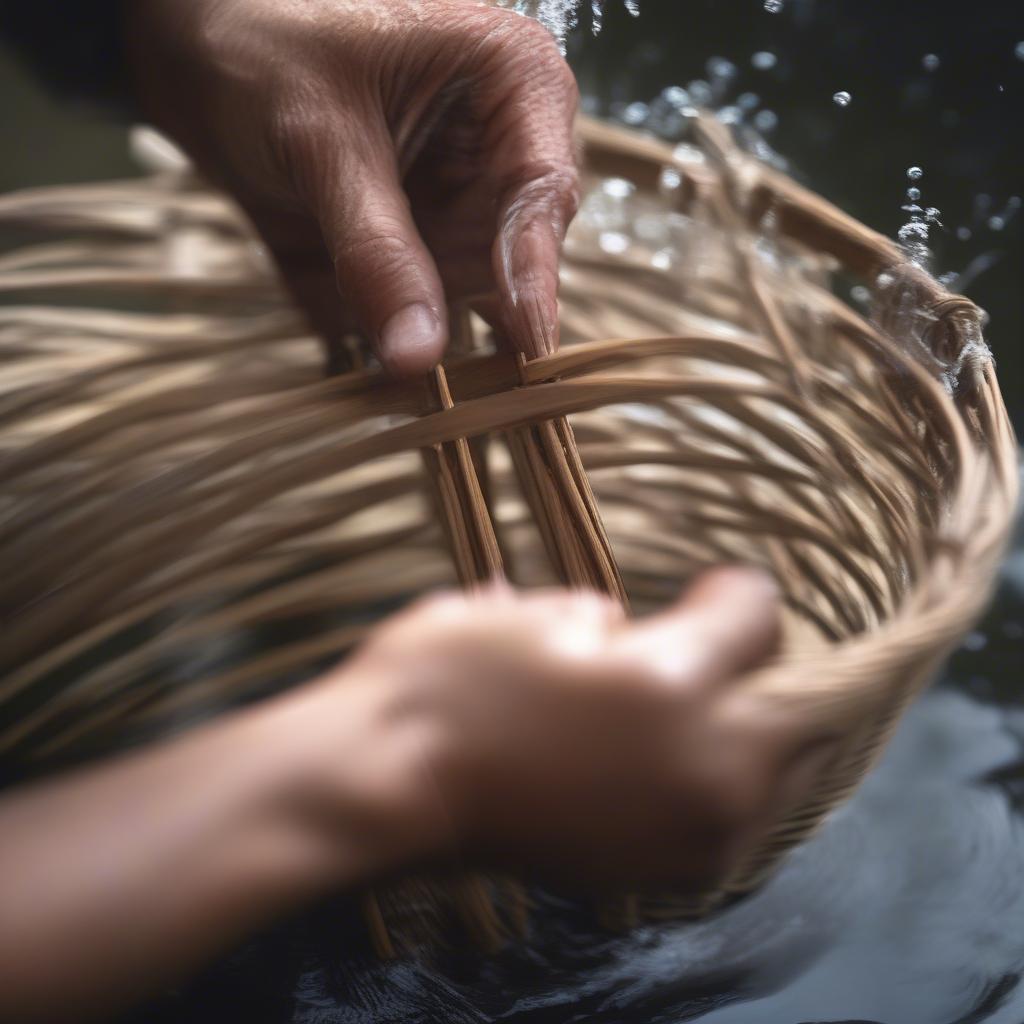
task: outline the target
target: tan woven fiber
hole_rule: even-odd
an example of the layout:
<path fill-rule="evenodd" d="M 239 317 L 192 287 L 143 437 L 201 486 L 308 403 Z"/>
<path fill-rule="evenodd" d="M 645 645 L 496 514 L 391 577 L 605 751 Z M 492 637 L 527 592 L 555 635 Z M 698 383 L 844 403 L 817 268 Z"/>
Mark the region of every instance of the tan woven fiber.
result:
<path fill-rule="evenodd" d="M 0 470 L 0 604 L 5 614 L 0 659 L 0 757 L 20 770 L 43 770 L 161 732 L 312 675 L 355 644 L 374 620 L 423 589 L 505 575 L 524 586 L 556 581 L 612 592 L 641 614 L 667 601 L 701 568 L 726 561 L 766 565 L 781 582 L 788 612 L 781 656 L 744 683 L 771 708 L 792 701 L 845 740 L 808 802 L 709 901 L 749 887 L 859 782 L 900 713 L 986 603 L 1016 502 L 1017 451 L 975 307 L 908 263 L 899 248 L 784 176 L 737 151 L 720 124 L 702 117 L 682 149 L 588 120 L 581 124 L 588 197 L 566 244 L 561 351 L 525 364 L 510 357 L 467 306 L 452 310 L 453 354 L 432 378 L 396 383 L 367 368 L 325 378 L 320 348 L 291 309 L 235 209 L 182 172 L 119 183 L 28 191 L 0 198 L 0 229 L 11 242 L 0 257 Z M 405 883 L 367 906 L 382 950 L 455 912 L 482 941 L 495 942 L 523 910 L 515 885 L 500 879 Z M 695 902 L 653 895 L 623 905 L 645 914 L 693 909 Z M 872 315 L 865 318 L 835 295 L 857 280 L 872 291 Z"/>

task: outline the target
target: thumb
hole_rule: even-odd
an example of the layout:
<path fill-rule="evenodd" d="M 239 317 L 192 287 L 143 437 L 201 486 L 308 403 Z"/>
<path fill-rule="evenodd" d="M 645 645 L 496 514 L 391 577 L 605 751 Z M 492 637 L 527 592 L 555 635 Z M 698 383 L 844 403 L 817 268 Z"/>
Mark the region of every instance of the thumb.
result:
<path fill-rule="evenodd" d="M 384 368 L 398 377 L 426 373 L 441 360 L 446 344 L 448 330 L 443 288 L 437 267 L 416 226 L 395 166 L 375 167 L 365 162 L 346 174 L 336 175 L 317 199 L 317 214 L 329 253 L 333 259 L 338 289 L 366 332 Z"/>
<path fill-rule="evenodd" d="M 773 579 L 761 570 L 736 566 L 724 566 L 704 572 L 671 608 L 641 621 L 621 636 L 620 645 L 648 662 L 667 680 L 679 682 L 700 681 L 706 684 L 727 684 L 737 677 L 760 666 L 777 651 L 780 636 L 779 591 Z"/>

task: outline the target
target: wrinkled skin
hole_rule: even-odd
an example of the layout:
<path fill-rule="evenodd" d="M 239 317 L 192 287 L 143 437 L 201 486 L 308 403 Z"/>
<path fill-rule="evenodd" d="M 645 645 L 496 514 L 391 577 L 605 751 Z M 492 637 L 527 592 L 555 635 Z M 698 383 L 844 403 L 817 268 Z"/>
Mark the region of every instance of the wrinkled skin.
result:
<path fill-rule="evenodd" d="M 231 191 L 252 217 L 298 299 L 325 338 L 335 339 L 349 326 L 341 310 L 350 310 L 387 368 L 400 375 L 423 372 L 439 361 L 446 343 L 446 302 L 468 297 L 529 356 L 557 346 L 557 261 L 562 239 L 579 201 L 571 131 L 578 96 L 573 76 L 547 31 L 528 19 L 470 0 L 137 0 L 129 34 L 144 102 L 155 121 L 179 140 L 208 175 Z"/>

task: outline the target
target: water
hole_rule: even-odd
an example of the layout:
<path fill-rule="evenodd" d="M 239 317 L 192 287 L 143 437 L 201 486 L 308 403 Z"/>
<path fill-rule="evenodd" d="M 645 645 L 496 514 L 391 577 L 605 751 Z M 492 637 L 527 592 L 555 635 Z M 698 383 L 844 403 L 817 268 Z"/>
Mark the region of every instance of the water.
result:
<path fill-rule="evenodd" d="M 850 105 L 852 98 L 851 94 L 847 91 L 838 91 L 833 96 L 833 102 L 838 106 L 844 108 Z"/>
<path fill-rule="evenodd" d="M 568 34 L 579 24 L 579 9 L 582 5 L 581 0 L 498 0 L 499 5 L 536 19 L 552 33 L 564 53 Z M 597 35 L 601 30 L 604 22 L 604 0 L 590 0 L 589 8 L 592 32 Z M 640 15 L 639 0 L 622 0 L 623 7 L 633 18 Z"/>

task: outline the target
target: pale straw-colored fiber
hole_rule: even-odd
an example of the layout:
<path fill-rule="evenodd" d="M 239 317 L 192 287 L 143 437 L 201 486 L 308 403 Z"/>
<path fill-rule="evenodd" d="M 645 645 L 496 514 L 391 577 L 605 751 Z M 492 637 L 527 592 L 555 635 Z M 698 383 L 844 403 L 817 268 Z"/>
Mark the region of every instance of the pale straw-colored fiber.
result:
<path fill-rule="evenodd" d="M 974 305 L 940 286 L 894 245 L 783 175 L 736 151 L 723 127 L 702 117 L 686 150 L 591 121 L 580 124 L 588 198 L 565 247 L 560 351 L 527 363 L 513 358 L 469 307 L 452 309 L 453 349 L 442 370 L 423 380 L 395 382 L 366 364 L 358 342 L 345 343 L 350 371 L 326 377 L 322 350 L 286 299 L 234 207 L 180 171 L 132 181 L 21 192 L 1 198 L 0 417 L 0 758 L 16 772 L 40 771 L 144 739 L 303 679 L 343 656 L 379 617 L 426 589 L 505 576 L 525 586 L 557 581 L 611 592 L 640 614 L 664 604 L 701 568 L 729 561 L 765 565 L 778 579 L 786 600 L 786 635 L 779 658 L 744 682 L 767 704 L 796 703 L 843 743 L 809 799 L 718 892 L 697 900 L 650 894 L 613 901 L 627 916 L 688 911 L 749 887 L 861 780 L 899 715 L 986 603 L 1016 504 L 1017 450 Z M 368 901 L 368 916 L 382 950 L 457 913 L 483 942 L 495 942 L 524 910 L 516 884 L 495 878 L 403 883 Z M 867 316 L 839 297 L 858 281 L 872 292 Z M 612 176 L 634 184 L 611 201 L 601 183 Z"/>

